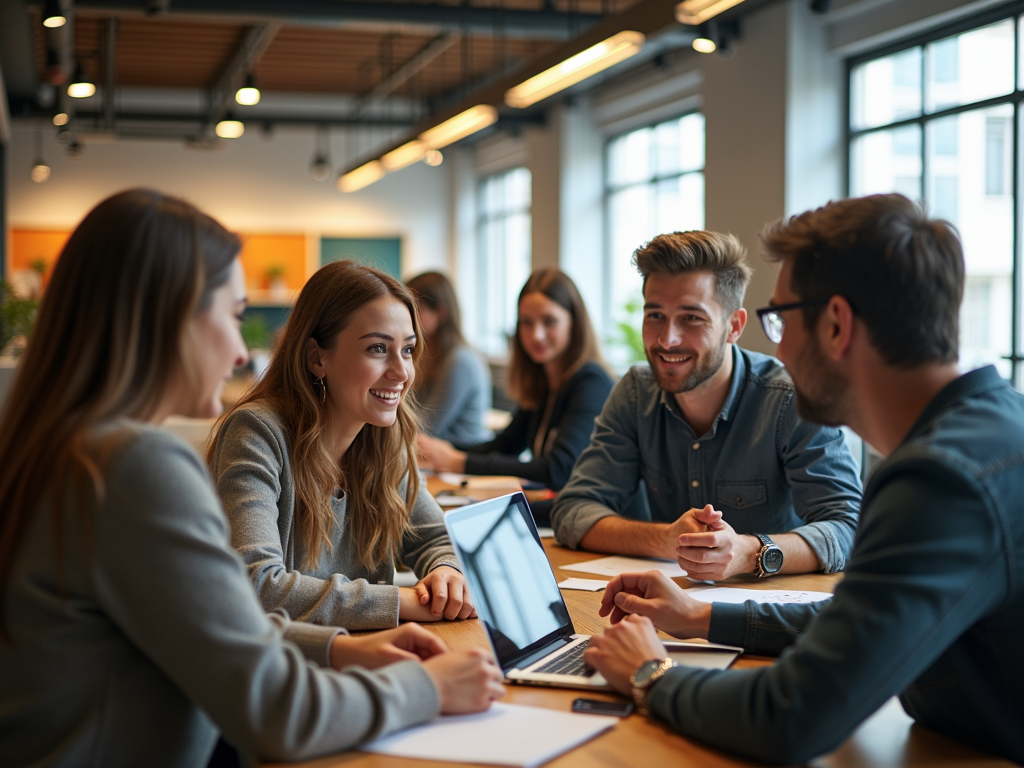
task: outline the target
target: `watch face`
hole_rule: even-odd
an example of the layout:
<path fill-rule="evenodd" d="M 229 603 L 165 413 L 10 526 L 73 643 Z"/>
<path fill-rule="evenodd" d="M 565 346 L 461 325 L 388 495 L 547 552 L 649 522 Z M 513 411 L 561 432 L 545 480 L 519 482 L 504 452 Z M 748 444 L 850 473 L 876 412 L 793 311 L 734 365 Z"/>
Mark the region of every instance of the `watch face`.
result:
<path fill-rule="evenodd" d="M 634 675 L 634 679 L 636 687 L 642 687 L 647 684 L 650 679 L 659 668 L 663 660 L 657 659 L 655 660 L 650 660 L 641 665 L 636 671 Z"/>
<path fill-rule="evenodd" d="M 762 566 L 765 571 L 769 573 L 775 573 L 779 571 L 783 563 L 783 552 L 777 547 L 772 547 L 766 550 L 762 557 Z"/>

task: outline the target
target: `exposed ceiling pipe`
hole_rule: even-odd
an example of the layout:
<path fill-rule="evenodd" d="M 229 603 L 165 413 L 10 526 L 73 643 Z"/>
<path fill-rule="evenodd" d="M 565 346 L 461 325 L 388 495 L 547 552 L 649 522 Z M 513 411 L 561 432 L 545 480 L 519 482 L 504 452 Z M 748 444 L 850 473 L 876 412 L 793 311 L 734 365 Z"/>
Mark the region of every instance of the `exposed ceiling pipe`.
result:
<path fill-rule="evenodd" d="M 444 33 L 433 39 L 409 59 L 390 73 L 384 76 L 377 85 L 361 97 L 354 111 L 358 115 L 375 103 L 384 99 L 407 82 L 438 57 L 444 53 L 461 39 L 461 32 L 454 31 Z"/>
<path fill-rule="evenodd" d="M 461 31 L 466 34 L 491 35 L 500 25 L 509 38 L 565 40 L 572 36 L 574 24 L 578 32 L 604 18 L 601 14 L 575 12 L 571 14 L 548 7 L 538 11 L 484 6 L 407 2 L 369 2 L 357 0 L 290 0 L 286 3 L 275 0 L 173 0 L 166 9 L 167 15 L 173 17 L 193 17 L 207 21 L 219 18 L 227 21 L 255 23 L 277 20 L 289 26 L 322 26 L 337 27 L 356 24 L 375 24 L 389 27 L 430 28 L 439 31 Z M 144 9 L 138 0 L 78 0 L 79 10 L 104 15 L 143 15 Z"/>

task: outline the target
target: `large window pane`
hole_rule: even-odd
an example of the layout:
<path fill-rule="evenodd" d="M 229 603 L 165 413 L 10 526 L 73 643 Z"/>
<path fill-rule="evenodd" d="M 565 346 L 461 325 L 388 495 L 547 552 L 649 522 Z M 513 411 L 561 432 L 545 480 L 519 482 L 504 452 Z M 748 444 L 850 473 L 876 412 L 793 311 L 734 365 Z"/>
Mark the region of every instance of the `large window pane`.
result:
<path fill-rule="evenodd" d="M 863 135 L 854 140 L 851 147 L 850 179 L 851 195 L 856 196 L 878 193 L 899 192 L 914 200 L 922 198 L 921 129 L 916 124 L 897 129 L 878 131 Z"/>
<path fill-rule="evenodd" d="M 1007 20 L 928 44 L 925 49 L 926 71 L 926 97 L 927 111 L 932 112 L 1011 93 L 1014 89 L 1014 19 Z"/>
<path fill-rule="evenodd" d="M 861 64 L 853 69 L 851 79 L 851 124 L 854 129 L 862 129 L 880 126 L 920 115 L 922 107 L 921 96 L 921 79 L 922 57 L 921 47 L 911 49 Z"/>
<path fill-rule="evenodd" d="M 650 180 L 654 176 L 651 147 L 654 136 L 654 129 L 644 128 L 617 138 L 610 143 L 608 154 L 608 183 L 611 188 Z"/>
<path fill-rule="evenodd" d="M 966 280 L 961 316 L 961 366 L 967 370 L 991 363 L 996 363 L 1005 377 L 1010 375 L 1009 363 L 1001 358 L 1010 353 L 1012 320 L 1013 231 L 1013 197 L 1011 193 L 1011 129 L 1013 109 L 1009 104 L 983 110 L 976 110 L 932 121 L 927 126 L 927 201 L 931 214 L 951 221 L 959 231 L 964 249 Z M 955 147 L 949 147 L 949 136 L 955 136 Z"/>

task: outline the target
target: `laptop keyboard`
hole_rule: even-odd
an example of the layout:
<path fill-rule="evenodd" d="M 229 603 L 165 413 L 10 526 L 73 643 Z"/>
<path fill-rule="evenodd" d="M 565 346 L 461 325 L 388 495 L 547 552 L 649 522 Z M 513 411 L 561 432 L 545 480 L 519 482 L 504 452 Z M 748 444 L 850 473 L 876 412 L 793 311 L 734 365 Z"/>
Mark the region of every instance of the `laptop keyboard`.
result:
<path fill-rule="evenodd" d="M 558 674 L 577 676 L 590 677 L 597 671 L 587 666 L 583 659 L 583 655 L 589 643 L 588 639 L 540 667 L 532 671 L 537 673 Z"/>

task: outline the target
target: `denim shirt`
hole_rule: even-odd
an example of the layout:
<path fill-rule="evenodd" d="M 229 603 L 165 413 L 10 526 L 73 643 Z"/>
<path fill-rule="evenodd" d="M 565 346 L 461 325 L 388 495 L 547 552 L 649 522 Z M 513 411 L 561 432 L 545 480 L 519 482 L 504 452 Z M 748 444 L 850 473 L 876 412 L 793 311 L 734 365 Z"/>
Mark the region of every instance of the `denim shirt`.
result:
<path fill-rule="evenodd" d="M 856 464 L 845 445 L 841 430 L 804 423 L 796 414 L 793 384 L 781 363 L 774 358 L 732 346 L 733 374 L 728 399 L 708 432 L 698 437 L 687 423 L 674 397 L 660 389 L 648 365 L 633 367 L 614 388 L 595 426 L 589 447 L 581 455 L 551 514 L 558 542 L 576 549 L 584 535 L 601 518 L 617 514 L 636 515 L 631 503 L 642 479 L 646 485 L 651 521 L 672 523 L 688 510 L 710 504 L 722 512 L 724 518 L 739 534 L 795 532 L 807 541 L 827 573 L 843 569 L 852 544 L 862 493 Z"/>
<path fill-rule="evenodd" d="M 753 760 L 793 764 L 832 750 L 891 696 L 898 694 L 906 712 L 923 726 L 1024 765 L 1024 588 L 1024 399 L 991 366 L 965 374 L 947 385 L 924 410 L 902 444 L 870 475 L 850 563 L 831 600 L 806 605 L 713 604 L 708 640 L 742 646 L 752 654 L 781 656 L 773 666 L 723 673 L 688 667 L 672 669 L 651 690 L 651 712 L 681 733 Z"/>

